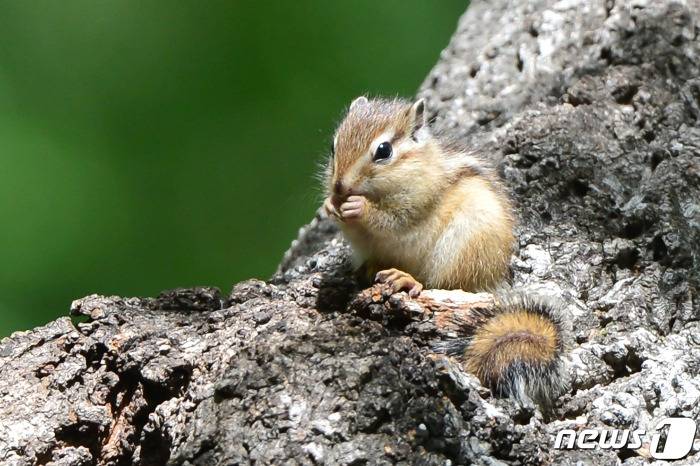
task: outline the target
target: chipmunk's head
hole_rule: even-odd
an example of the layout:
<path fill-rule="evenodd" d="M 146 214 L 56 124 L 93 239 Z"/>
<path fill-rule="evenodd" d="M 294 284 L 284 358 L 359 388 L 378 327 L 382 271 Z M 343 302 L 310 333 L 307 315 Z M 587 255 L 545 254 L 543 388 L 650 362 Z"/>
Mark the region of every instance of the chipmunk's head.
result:
<path fill-rule="evenodd" d="M 416 178 L 425 174 L 426 164 L 431 164 L 425 153 L 431 139 L 426 122 L 424 99 L 421 99 L 414 103 L 398 100 L 368 99 L 364 96 L 356 99 L 352 102 L 344 119 L 335 133 L 332 150 L 327 172 L 327 193 L 334 206 L 339 206 L 347 196 L 359 195 L 375 201 L 407 189 L 415 182 Z"/>

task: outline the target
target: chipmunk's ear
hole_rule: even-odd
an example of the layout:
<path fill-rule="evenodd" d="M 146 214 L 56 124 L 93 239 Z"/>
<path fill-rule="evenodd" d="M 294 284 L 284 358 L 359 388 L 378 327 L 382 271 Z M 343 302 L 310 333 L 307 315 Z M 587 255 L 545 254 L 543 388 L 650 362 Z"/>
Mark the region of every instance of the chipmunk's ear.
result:
<path fill-rule="evenodd" d="M 359 105 L 364 105 L 368 103 L 368 99 L 364 96 L 357 97 L 359 98 L 354 99 L 350 105 L 349 110 L 351 110 L 355 107 Z"/>
<path fill-rule="evenodd" d="M 412 125 L 411 136 L 416 140 L 416 133 L 423 128 L 427 126 L 427 118 L 425 112 L 425 99 L 421 98 L 414 103 L 409 111 L 409 120 Z"/>

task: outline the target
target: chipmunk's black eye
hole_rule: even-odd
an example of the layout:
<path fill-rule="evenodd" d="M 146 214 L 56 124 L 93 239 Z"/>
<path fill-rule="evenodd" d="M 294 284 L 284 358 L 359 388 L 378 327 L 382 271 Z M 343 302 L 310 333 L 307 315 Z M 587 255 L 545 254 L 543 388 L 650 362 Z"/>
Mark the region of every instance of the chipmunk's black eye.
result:
<path fill-rule="evenodd" d="M 331 141 L 330 150 L 330 154 L 331 158 L 333 158 L 335 154 L 335 141 Z"/>
<path fill-rule="evenodd" d="M 391 157 L 393 150 L 391 144 L 388 142 L 382 142 L 377 148 L 373 157 L 373 161 L 380 161 L 385 160 Z"/>

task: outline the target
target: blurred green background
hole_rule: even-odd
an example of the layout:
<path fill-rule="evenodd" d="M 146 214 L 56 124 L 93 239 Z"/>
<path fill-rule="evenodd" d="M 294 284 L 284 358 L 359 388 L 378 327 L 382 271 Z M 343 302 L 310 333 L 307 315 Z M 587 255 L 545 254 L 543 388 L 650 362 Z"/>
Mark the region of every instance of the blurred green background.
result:
<path fill-rule="evenodd" d="M 227 293 L 234 282 L 251 277 L 268 278 L 300 226 L 310 219 L 320 200 L 314 176 L 344 106 L 361 93 L 412 96 L 447 43 L 466 4 L 464 0 L 318 1 L 259 2 L 236 0 L 218 2 L 110 1 L 25 2 L 20 0 L 0 3 L 0 336 L 39 325 L 67 312 L 71 301 L 86 294 L 153 295 L 166 288 L 204 284 L 220 286 Z"/>

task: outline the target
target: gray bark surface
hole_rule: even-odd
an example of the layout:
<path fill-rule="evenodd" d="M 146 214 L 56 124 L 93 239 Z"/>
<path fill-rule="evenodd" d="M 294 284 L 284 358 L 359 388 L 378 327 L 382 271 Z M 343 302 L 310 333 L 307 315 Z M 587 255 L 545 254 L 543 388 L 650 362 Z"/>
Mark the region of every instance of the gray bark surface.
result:
<path fill-rule="evenodd" d="M 435 317 L 450 309 L 489 304 L 489 296 L 430 290 L 414 302 L 403 295 L 389 296 L 381 286 L 361 291 L 352 278 L 347 244 L 321 214 L 302 230 L 270 282 L 252 280 L 237 284 L 227 297 L 214 288 L 177 289 L 153 298 L 87 297 L 73 303 L 73 315 L 0 341 L 0 463 L 9 465 L 314 464 L 648 464 L 648 443 L 642 449 L 553 451 L 554 436 L 559 429 L 592 427 L 652 429 L 661 417 L 700 415 L 700 273 L 700 4 L 695 0 L 542 0 L 529 2 L 473 1 L 450 42 L 418 93 L 426 98 L 437 127 L 468 141 L 497 164 L 517 203 L 519 248 L 513 259 L 513 287 L 557 297 L 566 303 L 574 341 L 566 360 L 572 387 L 550 415 L 492 396 L 454 360 L 431 352 L 434 344 L 446 337 Z M 700 453 L 695 449 L 677 464 L 700 464 Z"/>

